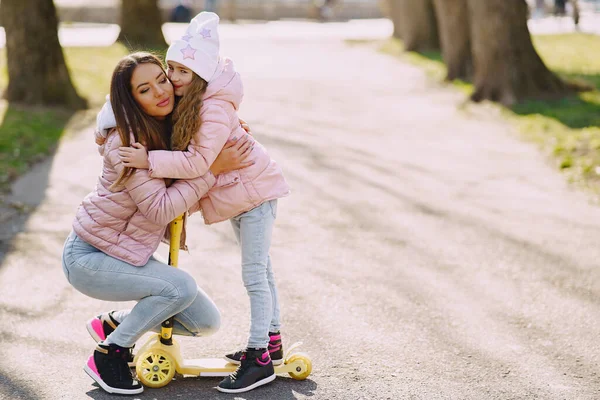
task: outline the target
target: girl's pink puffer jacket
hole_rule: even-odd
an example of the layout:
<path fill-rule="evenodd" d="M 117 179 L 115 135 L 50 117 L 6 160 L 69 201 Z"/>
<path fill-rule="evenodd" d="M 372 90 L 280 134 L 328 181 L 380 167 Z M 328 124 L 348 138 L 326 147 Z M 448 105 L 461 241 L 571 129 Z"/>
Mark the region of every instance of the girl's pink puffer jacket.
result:
<path fill-rule="evenodd" d="M 235 71 L 232 60 L 223 57 L 217 69 L 217 77 L 209 83 L 200 112 L 202 124 L 186 151 L 149 151 L 150 176 L 157 178 L 191 179 L 205 174 L 224 146 L 228 139 L 246 134 L 240 124 L 237 112 L 243 96 L 243 87 L 240 75 Z M 280 168 L 260 143 L 256 143 L 248 159 L 255 162 L 251 166 L 218 176 L 216 184 L 200 202 L 191 209 L 190 214 L 201 207 L 206 224 L 210 224 L 229 219 L 253 208 L 266 201 L 286 196 L 290 193 L 290 189 L 284 178 Z"/>
<path fill-rule="evenodd" d="M 136 169 L 124 185 L 112 189 L 108 188 L 116 181 L 123 166 L 118 155 L 118 149 L 122 144 L 120 137 L 115 129 L 109 134 L 105 143 L 98 148 L 103 158 L 103 171 L 93 192 L 86 196 L 77 211 L 73 226 L 75 233 L 88 243 L 111 256 L 136 266 L 144 266 L 156 250 L 170 221 L 190 208 L 215 184 L 216 180 L 210 171 L 195 179 L 177 181 L 167 188 L 164 180 L 151 178 L 147 170 Z"/>

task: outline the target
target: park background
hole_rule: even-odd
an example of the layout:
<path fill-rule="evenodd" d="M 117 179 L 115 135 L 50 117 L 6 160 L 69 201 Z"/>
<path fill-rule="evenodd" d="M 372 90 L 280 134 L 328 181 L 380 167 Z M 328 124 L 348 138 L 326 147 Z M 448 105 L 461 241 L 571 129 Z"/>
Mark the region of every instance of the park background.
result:
<path fill-rule="evenodd" d="M 247 88 L 241 115 L 284 168 L 295 194 L 281 202 L 273 252 L 281 289 L 286 343 L 302 340 L 314 363 L 313 375 L 301 383 L 284 378 L 243 398 L 388 399 L 594 399 L 600 397 L 599 359 L 600 273 L 598 192 L 600 179 L 600 1 L 546 1 L 500 0 L 282 1 L 220 0 L 212 4 L 201 2 L 149 1 L 1 0 L 0 5 L 0 86 L 4 90 L 0 108 L 0 314 L 1 318 L 0 399 L 109 398 L 80 371 L 92 346 L 83 326 L 88 317 L 115 305 L 86 298 L 69 287 L 60 268 L 61 247 L 79 202 L 93 188 L 100 161 L 93 144 L 94 117 L 104 101 L 112 70 L 118 59 L 134 49 L 151 49 L 160 54 L 185 30 L 184 22 L 173 22 L 175 7 L 188 7 L 190 16 L 211 6 L 220 14 L 223 51 L 234 58 Z M 206 227 L 191 219 L 190 251 L 182 260 L 223 311 L 223 327 L 217 336 L 184 342 L 188 354 L 216 356 L 243 343 L 248 313 L 233 236 L 227 226 Z M 147 390 L 140 398 L 224 398 L 213 390 L 214 380 L 188 379 L 159 390 Z"/>

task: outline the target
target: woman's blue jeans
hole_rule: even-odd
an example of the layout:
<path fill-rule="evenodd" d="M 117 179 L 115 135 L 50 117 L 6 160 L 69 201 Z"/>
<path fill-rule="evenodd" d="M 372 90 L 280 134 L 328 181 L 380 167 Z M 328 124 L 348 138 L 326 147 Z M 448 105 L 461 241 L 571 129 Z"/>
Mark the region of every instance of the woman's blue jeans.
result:
<path fill-rule="evenodd" d="M 116 313 L 120 323 L 105 341 L 124 347 L 132 347 L 139 338 L 147 331 L 159 331 L 162 322 L 172 316 L 176 317 L 173 334 L 190 336 L 209 335 L 217 331 L 220 325 L 220 313 L 213 301 L 197 286 L 193 277 L 183 270 L 169 266 L 152 258 L 143 267 L 137 267 L 112 257 L 92 246 L 71 232 L 65 243 L 63 253 L 63 268 L 65 275 L 72 286 L 80 292 L 93 298 L 108 301 L 138 301 L 131 311 L 126 310 Z"/>

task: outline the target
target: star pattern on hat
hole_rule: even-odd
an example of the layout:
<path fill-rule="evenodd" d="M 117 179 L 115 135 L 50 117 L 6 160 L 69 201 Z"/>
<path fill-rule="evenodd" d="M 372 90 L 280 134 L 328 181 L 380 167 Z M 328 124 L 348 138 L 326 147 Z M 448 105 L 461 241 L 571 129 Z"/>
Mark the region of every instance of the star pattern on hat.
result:
<path fill-rule="evenodd" d="M 200 34 L 204 39 L 211 38 L 211 33 L 210 29 L 204 28 L 200 31 Z"/>
<path fill-rule="evenodd" d="M 188 42 L 194 37 L 188 34 L 187 34 L 181 38 L 184 41 Z"/>
<path fill-rule="evenodd" d="M 181 51 L 183 55 L 183 59 L 190 59 L 195 60 L 195 53 L 197 50 L 193 48 L 188 44 L 186 48 L 179 50 Z"/>

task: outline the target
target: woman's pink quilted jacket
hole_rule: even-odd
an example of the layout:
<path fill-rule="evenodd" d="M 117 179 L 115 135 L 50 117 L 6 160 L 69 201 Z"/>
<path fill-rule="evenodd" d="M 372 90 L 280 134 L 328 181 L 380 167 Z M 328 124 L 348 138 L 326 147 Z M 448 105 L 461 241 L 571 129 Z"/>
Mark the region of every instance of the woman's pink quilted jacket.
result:
<path fill-rule="evenodd" d="M 164 235 L 169 222 L 192 207 L 217 181 L 210 171 L 195 179 L 177 181 L 167 188 L 164 179 L 151 178 L 147 170 L 136 169 L 129 179 L 124 184 L 112 189 L 108 188 L 116 181 L 123 166 L 118 155 L 118 148 L 122 145 L 120 137 L 115 130 L 109 134 L 105 143 L 98 148 L 103 158 L 103 171 L 93 192 L 85 197 L 78 209 L 73 224 L 73 228 L 77 235 L 88 243 L 111 256 L 136 266 L 144 266 L 155 251 Z"/>
<path fill-rule="evenodd" d="M 186 151 L 149 151 L 150 176 L 157 178 L 191 179 L 205 174 L 224 146 L 228 139 L 244 135 L 245 131 L 240 125 L 237 113 L 243 96 L 243 87 L 240 75 L 235 71 L 232 60 L 223 57 L 218 67 L 217 76 L 208 85 L 200 112 L 202 124 Z M 231 218 L 255 207 L 266 201 L 286 196 L 290 191 L 280 167 L 269 155 L 266 149 L 257 141 L 248 159 L 255 163 L 245 168 L 217 176 L 217 183 L 199 203 L 190 209 L 190 213 L 201 208 L 206 223 L 211 224 Z"/>

